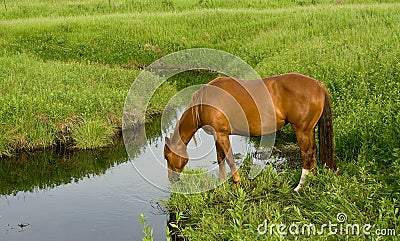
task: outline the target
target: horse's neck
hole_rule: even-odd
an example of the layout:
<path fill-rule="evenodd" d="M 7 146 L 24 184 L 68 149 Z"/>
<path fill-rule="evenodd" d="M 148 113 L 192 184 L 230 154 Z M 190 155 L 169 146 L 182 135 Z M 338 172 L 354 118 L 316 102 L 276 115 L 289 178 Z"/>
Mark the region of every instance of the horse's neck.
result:
<path fill-rule="evenodd" d="M 182 116 L 175 127 L 174 132 L 172 138 L 172 142 L 177 144 L 179 145 L 183 145 L 187 146 L 187 145 L 195 133 L 199 128 L 198 123 L 198 121 L 196 117 L 193 113 L 192 108 L 196 107 L 192 107 L 188 109 L 182 114 Z"/>

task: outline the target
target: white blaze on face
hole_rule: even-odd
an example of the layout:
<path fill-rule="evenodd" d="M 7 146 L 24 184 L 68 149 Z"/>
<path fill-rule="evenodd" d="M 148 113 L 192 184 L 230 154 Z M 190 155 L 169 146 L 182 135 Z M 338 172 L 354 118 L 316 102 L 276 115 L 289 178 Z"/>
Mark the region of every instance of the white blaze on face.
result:
<path fill-rule="evenodd" d="M 309 173 L 309 170 L 305 169 L 302 169 L 302 173 L 298 186 L 293 190 L 297 192 L 301 190 L 301 189 L 305 183 L 306 179 L 306 177 Z"/>

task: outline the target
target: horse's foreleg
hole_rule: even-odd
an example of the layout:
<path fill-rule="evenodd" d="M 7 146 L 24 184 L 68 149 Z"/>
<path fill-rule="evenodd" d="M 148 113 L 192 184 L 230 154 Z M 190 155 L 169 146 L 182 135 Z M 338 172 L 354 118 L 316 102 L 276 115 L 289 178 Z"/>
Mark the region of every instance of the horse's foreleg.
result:
<path fill-rule="evenodd" d="M 218 142 L 216 142 L 217 162 L 218 160 L 219 168 L 219 180 L 222 181 L 226 179 L 225 160 L 224 162 L 225 155 L 223 150 L 221 146 L 221 145 L 218 144 Z"/>
<path fill-rule="evenodd" d="M 235 163 L 232 151 L 231 146 L 228 135 L 218 135 L 217 133 L 216 138 L 216 142 L 217 146 L 221 146 L 220 147 L 223 151 L 224 156 L 230 168 L 232 174 L 232 178 L 234 183 L 237 184 L 240 182 L 240 176 Z"/>
<path fill-rule="evenodd" d="M 304 131 L 299 131 L 294 128 L 295 130 L 296 135 L 299 147 L 300 147 L 303 161 L 301 178 L 300 179 L 299 183 L 295 189 L 293 190 L 297 192 L 301 190 L 301 189 L 304 185 L 306 180 L 306 176 L 308 175 L 310 171 L 315 172 L 316 156 L 316 147 L 314 134 L 314 130 Z"/>
<path fill-rule="evenodd" d="M 304 169 L 303 167 L 301 177 L 299 183 L 295 189 L 293 190 L 296 192 L 300 191 L 305 183 L 306 179 L 306 177 L 309 173 L 309 170 L 308 169 Z"/>

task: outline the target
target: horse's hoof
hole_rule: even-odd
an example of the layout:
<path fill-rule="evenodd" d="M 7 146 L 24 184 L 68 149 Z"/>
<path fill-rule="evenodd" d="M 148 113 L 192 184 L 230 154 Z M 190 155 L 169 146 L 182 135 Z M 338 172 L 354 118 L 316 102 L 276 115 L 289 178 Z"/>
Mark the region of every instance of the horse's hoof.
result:
<path fill-rule="evenodd" d="M 294 190 L 294 192 L 298 193 L 302 188 L 302 186 L 298 185 Z"/>
<path fill-rule="evenodd" d="M 235 176 L 235 174 L 232 178 L 234 183 L 237 184 L 239 184 L 241 180 L 240 177 L 241 176 Z"/>

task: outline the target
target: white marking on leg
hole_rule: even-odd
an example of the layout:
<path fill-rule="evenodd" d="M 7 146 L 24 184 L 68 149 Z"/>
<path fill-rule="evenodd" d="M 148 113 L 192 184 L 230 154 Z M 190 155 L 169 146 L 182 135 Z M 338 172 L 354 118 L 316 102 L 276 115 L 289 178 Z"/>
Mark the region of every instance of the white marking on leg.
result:
<path fill-rule="evenodd" d="M 298 185 L 297 186 L 297 187 L 293 190 L 297 192 L 301 190 L 301 189 L 305 183 L 306 179 L 306 177 L 309 173 L 309 170 L 303 168 L 302 170 L 302 174 Z"/>

